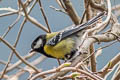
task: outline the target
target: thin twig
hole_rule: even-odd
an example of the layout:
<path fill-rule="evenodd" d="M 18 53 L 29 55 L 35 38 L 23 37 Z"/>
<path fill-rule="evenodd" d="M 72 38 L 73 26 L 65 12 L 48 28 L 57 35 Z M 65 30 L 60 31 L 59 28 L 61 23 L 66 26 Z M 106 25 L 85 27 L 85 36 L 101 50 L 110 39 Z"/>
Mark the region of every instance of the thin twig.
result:
<path fill-rule="evenodd" d="M 33 67 L 30 63 L 29 65 L 29 62 L 25 60 L 19 55 L 18 51 L 16 51 L 16 50 L 11 44 L 6 41 L 7 40 L 2 39 L 2 37 L 0 37 L 0 40 L 13 51 L 18 58 L 24 63 L 28 66 L 30 67 L 37 72 L 39 72 L 39 68 L 38 70 L 34 65 Z"/>
<path fill-rule="evenodd" d="M 91 11 L 90 6 L 90 0 L 84 0 L 85 7 L 86 19 L 87 21 L 90 20 L 91 16 L 91 12 L 89 11 Z"/>
<path fill-rule="evenodd" d="M 14 47 L 16 47 L 18 42 L 19 41 L 22 30 L 26 21 L 26 17 L 23 21 L 23 23 L 21 25 L 20 29 L 18 33 L 18 35 L 14 44 Z M 1 80 L 2 78 L 6 72 L 6 71 L 11 60 L 14 53 L 12 52 L 11 51 L 9 58 L 8 57 L 8 62 L 5 67 L 3 71 L 3 74 L 1 76 Z M 4 36 L 2 37 L 5 37 L 12 27 L 17 23 L 20 18 L 19 16 L 21 15 L 19 15 L 17 19 L 16 18 L 16 22 L 15 20 L 12 25 L 11 25 L 9 29 L 8 27 L 8 30 Z M 34 4 L 30 9 L 28 13 L 29 14 L 30 13 L 32 8 L 33 8 Z M 36 4 L 36 3 L 37 2 L 33 3 Z"/>
<path fill-rule="evenodd" d="M 117 42 L 119 41 L 115 41 L 109 44 L 99 48 L 92 53 L 81 62 L 83 62 L 87 60 L 88 59 L 99 50 L 106 48 L 116 43 Z"/>
<path fill-rule="evenodd" d="M 90 29 L 89 28 L 87 32 L 86 30 L 86 34 L 90 33 L 91 32 L 96 31 L 96 33 L 101 31 L 102 30 L 106 28 L 106 26 L 108 23 L 111 17 L 111 12 L 112 14 L 111 9 L 111 2 L 108 0 L 107 1 L 108 7 L 107 18 L 100 24 L 95 27 L 94 27 Z"/>
<path fill-rule="evenodd" d="M 0 77 L 1 80 L 6 72 L 6 68 L 7 69 L 12 58 L 14 53 L 12 52 L 9 57 L 8 60 L 7 64 L 6 64 L 4 69 Z"/>
<path fill-rule="evenodd" d="M 63 4 L 62 0 L 56 0 L 56 1 L 60 7 L 64 9 L 65 10 L 66 9 L 64 5 Z"/>
<path fill-rule="evenodd" d="M 17 10 L 10 7 L 6 8 L 0 8 L 0 12 L 1 10 L 4 11 L 16 12 Z"/>
<path fill-rule="evenodd" d="M 8 79 L 10 77 L 8 75 L 4 75 L 3 77 L 4 79 Z M 2 74 L 0 71 L 0 76 Z M 2 80 L 1 78 L 0 80 Z"/>
<path fill-rule="evenodd" d="M 47 16 L 46 18 L 45 12 L 42 6 L 41 0 L 38 0 L 39 6 L 40 4 L 40 9 L 44 18 L 46 24 L 48 29 L 49 34 L 51 31 L 48 21 Z"/>
<path fill-rule="evenodd" d="M 120 78 L 120 63 L 119 63 L 116 70 L 115 69 L 115 73 L 113 75 L 111 80 L 119 80 Z"/>
<path fill-rule="evenodd" d="M 55 8 L 56 7 L 50 6 L 50 8 L 56 11 L 61 12 L 65 14 L 67 14 L 64 10 Z"/>
<path fill-rule="evenodd" d="M 108 74 L 112 69 L 112 68 L 120 62 L 120 53 L 118 53 L 113 59 L 109 61 L 107 65 L 105 65 L 101 71 L 103 73 L 99 74 L 102 76 L 100 77 L 105 77 L 107 73 Z"/>
<path fill-rule="evenodd" d="M 82 24 L 86 14 L 86 9 L 83 13 L 80 24 Z"/>
<path fill-rule="evenodd" d="M 66 8 L 65 9 L 65 10 L 68 14 L 71 19 L 75 25 L 78 25 L 80 22 L 80 18 L 77 13 L 74 7 L 73 6 L 71 1 L 69 0 L 63 0 L 63 2 Z"/>
<path fill-rule="evenodd" d="M 9 57 L 8 60 L 7 64 L 6 64 L 2 74 L 0 78 L 1 80 L 3 78 L 4 74 L 5 74 L 10 62 L 12 59 L 14 53 L 12 52 L 11 52 Z M 13 25 L 12 23 L 10 27 L 12 27 L 9 29 L 8 30 L 4 36 L 2 38 L 6 37 L 5 36 L 6 34 L 7 36 L 7 34 L 13 26 L 19 21 L 20 17 L 20 15 L 18 15 L 18 17 L 13 23 Z M 14 45 L 15 48 L 19 39 L 19 33 L 17 38 L 18 40 L 17 39 Z"/>
<path fill-rule="evenodd" d="M 9 67 L 7 68 L 6 73 L 14 69 L 21 64 L 22 64 L 22 61 L 20 60 L 18 61 Z M 29 52 L 26 56 L 22 56 L 24 57 L 22 58 L 26 60 L 32 57 L 32 56 L 36 54 L 34 53 L 30 53 L 29 55 Z"/>
<path fill-rule="evenodd" d="M 8 58 L 8 61 L 3 71 L 3 74 L 1 75 L 1 80 L 4 75 L 6 73 L 6 71 L 11 60 L 12 60 L 13 54 L 15 53 L 13 51 L 10 54 L 9 58 Z M 18 42 L 23 28 L 23 25 L 20 27 L 20 30 L 19 30 L 17 38 L 16 38 L 16 40 L 13 46 L 16 48 Z M 24 22 L 26 22 L 25 20 Z M 24 23 L 23 24 L 24 24 Z"/>
<path fill-rule="evenodd" d="M 105 11 L 106 9 L 104 4 L 98 4 L 93 1 L 95 0 L 89 0 L 90 2 L 91 7 L 101 11 Z"/>
<path fill-rule="evenodd" d="M 92 16 L 93 15 L 95 14 L 93 14 L 91 15 L 91 11 L 92 11 L 92 13 L 94 13 L 91 8 L 90 4 L 90 0 L 88 1 L 89 0 L 85 0 L 85 5 L 86 19 L 87 21 L 90 20 L 90 19 Z M 90 67 L 93 72 L 96 72 L 96 62 L 95 55 L 93 53 L 92 56 L 90 58 Z M 89 49 L 90 53 L 90 54 L 94 52 L 94 44 L 91 44 Z M 93 34 L 94 33 L 92 32 L 87 35 L 89 36 Z"/>
<path fill-rule="evenodd" d="M 2 38 L 6 38 L 5 37 L 14 26 L 20 19 L 20 15 L 18 15 L 18 16 L 14 22 L 9 26 L 8 27 L 8 28 L 2 36 Z"/>
<path fill-rule="evenodd" d="M 19 76 L 25 73 L 26 71 L 30 73 L 32 75 L 33 74 L 36 72 L 32 70 L 31 70 L 31 68 L 29 67 L 28 66 L 24 67 L 25 70 L 23 70 L 22 69 L 17 72 L 16 72 L 16 74 L 19 74 Z M 45 60 L 46 56 L 40 56 L 39 58 L 36 59 L 29 64 L 36 65 L 42 62 L 43 60 Z M 27 70 L 25 71 L 25 70 Z M 30 78 L 32 78 L 30 77 Z"/>
<path fill-rule="evenodd" d="M 6 65 L 7 63 L 7 62 L 0 60 L 0 63 Z M 19 69 L 26 70 L 20 66 L 16 66 L 17 69 Z M 9 67 L 13 65 L 13 64 L 8 63 L 10 64 L 8 65 Z"/>
<path fill-rule="evenodd" d="M 18 14 L 19 13 L 20 15 L 24 16 L 24 14 L 18 12 L 20 12 L 21 11 L 10 8 L 0 8 L 0 10 L 2 10 L 11 11 L 9 12 L 0 14 L 0 17 L 9 16 L 9 15 Z M 25 6 L 27 6 L 34 0 L 26 0 L 26 2 L 24 2 Z M 20 7 L 19 3 L 18 6 Z M 22 9 L 21 10 L 22 12 Z"/>
<path fill-rule="evenodd" d="M 18 14 L 19 11 L 15 11 L 17 12 L 9 12 L 0 14 L 0 17 L 9 16 L 9 15 Z"/>
<path fill-rule="evenodd" d="M 29 6 L 30 3 L 34 1 L 38 1 L 36 0 L 27 0 L 23 3 L 26 7 Z"/>
<path fill-rule="evenodd" d="M 95 80 L 100 80 L 95 76 L 94 76 L 89 73 L 85 71 L 80 69 L 76 69 L 75 67 L 66 67 L 61 69 L 60 68 L 60 72 L 69 71 L 74 71 L 75 72 L 76 71 L 80 73 L 85 74 L 85 75 L 90 77 L 91 78 Z M 43 75 L 49 74 L 57 72 L 56 70 L 58 69 L 53 69 L 51 70 L 50 70 L 43 72 L 37 74 L 30 79 L 31 80 L 33 80 Z M 59 67 L 58 66 L 58 68 L 59 68 Z M 44 79 L 43 78 L 43 80 L 44 80 Z"/>
<path fill-rule="evenodd" d="M 20 1 L 22 0 L 18 0 L 18 1 L 21 5 L 23 9 L 25 16 L 27 19 L 28 20 L 34 24 L 38 27 L 45 31 L 46 32 L 48 32 L 48 28 L 47 30 L 46 27 L 41 24 L 35 19 L 27 14 L 26 10 L 22 2 Z"/>
<path fill-rule="evenodd" d="M 18 35 L 15 42 L 14 46 L 15 48 L 20 38 L 21 33 L 24 26 L 24 24 L 25 24 L 27 19 L 25 17 L 20 27 L 20 31 L 19 29 Z M 28 14 L 29 14 L 37 2 L 38 1 L 34 1 L 33 4 L 28 12 Z M 6 68 L 6 70 L 7 70 L 7 69 Z"/>

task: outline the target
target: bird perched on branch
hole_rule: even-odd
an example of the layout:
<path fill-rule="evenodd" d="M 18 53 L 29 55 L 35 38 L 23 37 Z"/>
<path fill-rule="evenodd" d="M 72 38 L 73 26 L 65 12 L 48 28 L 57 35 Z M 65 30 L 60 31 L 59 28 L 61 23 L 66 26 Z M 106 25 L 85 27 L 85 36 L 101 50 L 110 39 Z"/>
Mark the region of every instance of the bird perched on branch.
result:
<path fill-rule="evenodd" d="M 41 35 L 36 38 L 32 43 L 31 48 L 32 48 L 31 52 L 33 51 L 38 52 L 50 58 L 54 58 L 58 59 L 69 60 L 74 56 L 77 50 L 77 47 L 80 46 L 80 43 L 79 43 L 81 39 L 80 35 L 83 35 L 83 33 L 81 33 L 82 31 L 86 29 L 86 27 L 90 26 L 90 25 L 95 23 L 96 22 L 102 17 L 104 16 L 105 12 L 103 12 L 99 14 L 88 21 L 87 22 L 77 26 L 75 26 L 72 28 L 59 32 L 54 32 Z"/>

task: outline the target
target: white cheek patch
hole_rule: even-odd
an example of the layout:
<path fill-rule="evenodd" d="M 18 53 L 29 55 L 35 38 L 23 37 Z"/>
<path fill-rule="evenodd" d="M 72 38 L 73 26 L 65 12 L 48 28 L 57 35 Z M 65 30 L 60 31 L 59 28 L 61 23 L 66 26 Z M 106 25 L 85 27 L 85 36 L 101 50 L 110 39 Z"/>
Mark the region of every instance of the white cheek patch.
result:
<path fill-rule="evenodd" d="M 41 46 L 42 42 L 42 41 L 43 40 L 39 39 L 34 47 L 35 48 L 39 48 Z"/>

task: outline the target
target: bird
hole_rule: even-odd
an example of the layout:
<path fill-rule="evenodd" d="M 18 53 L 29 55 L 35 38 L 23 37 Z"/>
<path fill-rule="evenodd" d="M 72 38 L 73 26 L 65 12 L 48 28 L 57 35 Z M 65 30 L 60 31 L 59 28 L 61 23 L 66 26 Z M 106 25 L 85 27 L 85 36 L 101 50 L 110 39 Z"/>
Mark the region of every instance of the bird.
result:
<path fill-rule="evenodd" d="M 32 51 L 40 53 L 49 58 L 52 58 L 64 60 L 70 60 L 75 54 L 78 50 L 77 47 L 80 46 L 80 43 L 79 43 L 81 39 L 80 35 L 83 35 L 83 33 L 80 33 L 84 30 L 89 26 L 95 23 L 101 18 L 104 16 L 105 12 L 102 12 L 100 13 L 96 16 L 84 23 L 77 26 L 71 27 L 73 28 L 66 29 L 62 31 L 55 32 L 43 34 L 40 35 L 32 42 L 31 47 L 32 48 L 31 52 L 34 52 Z"/>

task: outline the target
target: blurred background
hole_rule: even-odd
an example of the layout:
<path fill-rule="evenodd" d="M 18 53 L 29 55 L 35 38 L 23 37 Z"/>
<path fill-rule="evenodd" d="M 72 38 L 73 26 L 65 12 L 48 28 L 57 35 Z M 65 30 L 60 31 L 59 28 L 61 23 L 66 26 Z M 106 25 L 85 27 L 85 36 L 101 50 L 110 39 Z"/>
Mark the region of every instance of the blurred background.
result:
<path fill-rule="evenodd" d="M 44 9 L 47 17 L 48 18 L 48 22 L 53 32 L 61 30 L 73 24 L 70 18 L 65 14 L 61 12 L 58 12 L 50 8 L 50 6 L 54 6 L 56 8 L 60 9 L 59 5 L 57 4 L 55 0 L 41 0 Z M 24 26 L 23 29 L 22 33 L 20 37 L 20 39 L 16 48 L 18 52 L 19 52 L 21 56 L 23 56 L 27 54 L 31 48 L 31 44 L 34 39 L 41 34 L 45 34 L 46 33 L 39 28 L 35 26 L 35 25 L 28 21 Z M 97 69 L 99 70 L 105 66 L 108 62 L 111 59 L 118 53 L 120 52 L 120 43 L 116 43 L 111 46 L 107 48 L 103 49 L 103 53 L 97 58 Z M 19 16 L 16 14 L 13 15 L 4 17 L 0 17 L 0 36 L 2 36 L 8 28 L 8 26 Z M 21 18 L 19 22 L 11 29 L 9 33 L 4 39 L 8 41 L 9 43 L 13 45 L 16 39 L 16 37 L 18 33 L 20 26 L 24 18 L 22 15 Z M 48 58 L 47 59 L 38 65 L 37 66 L 37 67 L 42 69 L 45 70 L 51 69 L 58 66 L 58 63 L 56 59 L 52 59 Z M 39 5 L 40 4 L 36 4 L 36 6 L 35 6 L 30 14 L 32 16 L 36 19 L 42 24 L 45 26 L 46 26 L 45 22 L 40 10 Z M 8 62 L 7 61 L 11 51 L 8 47 L 1 42 L 0 43 L 0 60 Z M 17 0 L 1 0 L 0 3 L 0 8 L 7 8 L 9 7 L 17 10 Z M 83 0 L 70 0 L 74 3 L 73 4 L 79 15 L 80 16 L 82 16 L 84 9 L 84 5 Z M 119 4 L 120 4 L 120 0 L 111 0 L 112 4 L 112 6 Z M 41 56 L 41 54 L 37 54 L 28 60 L 30 61 L 30 62 L 35 59 Z M 20 80 L 24 80 L 27 79 L 28 75 L 28 73 L 25 73 L 25 75 L 22 75 L 20 78 Z M 11 63 L 15 63 L 19 59 L 14 55 L 12 59 Z M 102 43 L 99 45 L 97 44 L 95 45 L 96 49 L 100 47 L 102 45 L 107 44 L 109 43 Z M 2 71 L 3 70 L 5 65 L 1 64 L 0 65 L 0 71 Z M 0 14 L 7 12 L 7 11 L 0 10 Z M 17 71 L 15 70 L 14 70 L 11 72 L 7 74 L 15 73 Z M 110 77 L 106 80 L 110 80 L 111 76 L 108 76 Z M 21 66 L 25 66 L 23 63 Z"/>

